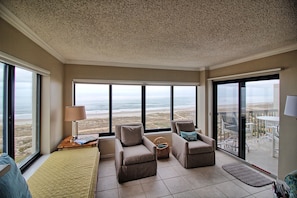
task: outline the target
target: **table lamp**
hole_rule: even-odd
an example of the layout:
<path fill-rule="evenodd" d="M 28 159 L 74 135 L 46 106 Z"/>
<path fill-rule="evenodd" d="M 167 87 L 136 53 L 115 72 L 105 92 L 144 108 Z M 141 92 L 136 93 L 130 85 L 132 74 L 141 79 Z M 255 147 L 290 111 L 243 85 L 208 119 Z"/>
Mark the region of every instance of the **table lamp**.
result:
<path fill-rule="evenodd" d="M 289 95 L 288 95 L 286 99 L 286 103 L 284 113 L 284 115 L 295 117 L 297 118 L 297 96 Z"/>
<path fill-rule="evenodd" d="M 78 124 L 77 120 L 82 120 L 86 118 L 85 106 L 66 106 L 65 109 L 65 121 L 72 121 L 72 133 L 73 139 L 76 139 L 78 135 Z"/>

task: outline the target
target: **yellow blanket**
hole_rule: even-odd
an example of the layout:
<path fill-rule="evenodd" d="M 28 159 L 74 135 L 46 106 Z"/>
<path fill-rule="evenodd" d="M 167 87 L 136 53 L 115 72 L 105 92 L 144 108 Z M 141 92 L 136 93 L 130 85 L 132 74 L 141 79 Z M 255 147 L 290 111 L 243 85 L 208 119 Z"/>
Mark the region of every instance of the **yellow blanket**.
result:
<path fill-rule="evenodd" d="M 67 198 L 72 197 L 94 197 L 94 193 L 96 189 L 97 177 L 99 161 L 99 156 L 100 154 L 97 147 L 92 147 L 93 148 L 70 149 L 72 150 L 57 151 L 51 154 L 49 158 L 42 165 L 29 179 L 28 182 L 29 188 L 33 198 L 52 197 L 63 197 Z"/>

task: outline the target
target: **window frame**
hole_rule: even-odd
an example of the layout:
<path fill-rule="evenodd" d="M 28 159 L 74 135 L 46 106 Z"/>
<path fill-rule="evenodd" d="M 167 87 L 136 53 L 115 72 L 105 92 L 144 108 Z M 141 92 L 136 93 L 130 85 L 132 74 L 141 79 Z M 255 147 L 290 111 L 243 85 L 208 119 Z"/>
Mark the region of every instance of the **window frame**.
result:
<path fill-rule="evenodd" d="M 3 152 L 7 153 L 11 158 L 15 159 L 15 99 L 15 76 L 16 78 L 15 69 L 18 68 L 23 68 L 17 66 L 6 63 L 1 61 L 4 67 L 3 72 L 3 119 L 2 124 L 3 128 L 2 132 L 3 136 Z M 32 101 L 34 96 L 36 99 L 36 112 L 34 112 L 36 115 L 36 120 L 32 119 L 32 123 L 35 122 L 36 128 L 34 132 L 36 137 L 34 144 L 36 144 L 36 151 L 28 156 L 17 164 L 20 169 L 23 173 L 32 163 L 34 161 L 40 156 L 40 149 L 41 117 L 41 75 L 29 69 L 25 69 L 36 75 L 36 92 L 37 93 L 33 94 Z M 32 140 L 33 142 L 33 135 Z"/>
<path fill-rule="evenodd" d="M 73 84 L 73 90 L 74 88 L 73 95 L 73 103 L 75 106 L 76 102 L 75 100 L 77 92 L 76 89 L 76 84 L 96 84 L 109 85 L 109 131 L 101 133 L 99 133 L 99 136 L 112 136 L 114 135 L 114 131 L 112 131 L 112 125 L 113 127 L 112 121 L 113 117 L 112 110 L 112 96 L 113 94 L 112 89 L 113 85 L 137 85 L 141 86 L 141 121 L 144 127 L 144 132 L 147 133 L 156 132 L 169 131 L 172 129 L 170 128 L 146 129 L 146 111 L 147 113 L 146 104 L 146 86 L 169 86 L 170 88 L 170 120 L 174 120 L 174 86 L 191 86 L 195 87 L 195 118 L 194 123 L 196 128 L 197 127 L 198 115 L 198 100 L 197 102 L 198 96 L 198 85 L 178 85 L 154 84 L 147 84 L 125 83 L 115 83 L 93 82 L 85 82 L 82 80 L 78 81 L 74 81 Z"/>

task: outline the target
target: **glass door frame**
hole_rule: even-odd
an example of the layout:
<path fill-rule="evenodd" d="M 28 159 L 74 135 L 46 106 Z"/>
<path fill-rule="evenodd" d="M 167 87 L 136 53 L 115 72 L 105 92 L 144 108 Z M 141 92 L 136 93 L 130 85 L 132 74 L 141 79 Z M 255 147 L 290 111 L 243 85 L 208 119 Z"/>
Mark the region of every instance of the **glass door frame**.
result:
<path fill-rule="evenodd" d="M 255 81 L 268 80 L 279 79 L 279 74 L 273 74 L 275 75 L 271 75 L 256 77 L 246 78 L 240 79 L 236 79 L 221 81 L 213 81 L 213 133 L 213 137 L 216 141 L 216 148 L 221 150 L 218 146 L 218 129 L 217 125 L 218 119 L 218 99 L 217 101 L 218 93 L 218 85 L 234 83 L 238 83 L 238 91 L 239 95 L 238 102 L 238 118 L 237 116 L 238 124 L 238 153 L 237 157 L 242 158 L 240 159 L 246 160 L 246 154 L 245 150 L 246 142 L 246 126 L 245 128 L 246 122 L 246 96 L 245 98 L 246 91 L 245 86 L 246 82 Z M 222 149 L 223 150 L 227 152 L 226 150 Z M 229 153 L 233 154 L 234 156 L 234 154 L 230 152 Z"/>

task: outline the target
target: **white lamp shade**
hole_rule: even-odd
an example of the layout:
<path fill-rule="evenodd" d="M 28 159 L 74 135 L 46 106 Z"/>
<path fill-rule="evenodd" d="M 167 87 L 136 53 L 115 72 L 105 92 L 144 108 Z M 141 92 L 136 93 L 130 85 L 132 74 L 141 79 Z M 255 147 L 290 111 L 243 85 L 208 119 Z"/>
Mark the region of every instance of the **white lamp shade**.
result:
<path fill-rule="evenodd" d="M 285 108 L 284 113 L 284 115 L 295 117 L 297 117 L 297 96 L 287 96 Z"/>
<path fill-rule="evenodd" d="M 65 109 L 65 121 L 73 121 L 82 120 L 86 118 L 86 116 L 85 107 L 83 106 L 66 106 Z"/>

